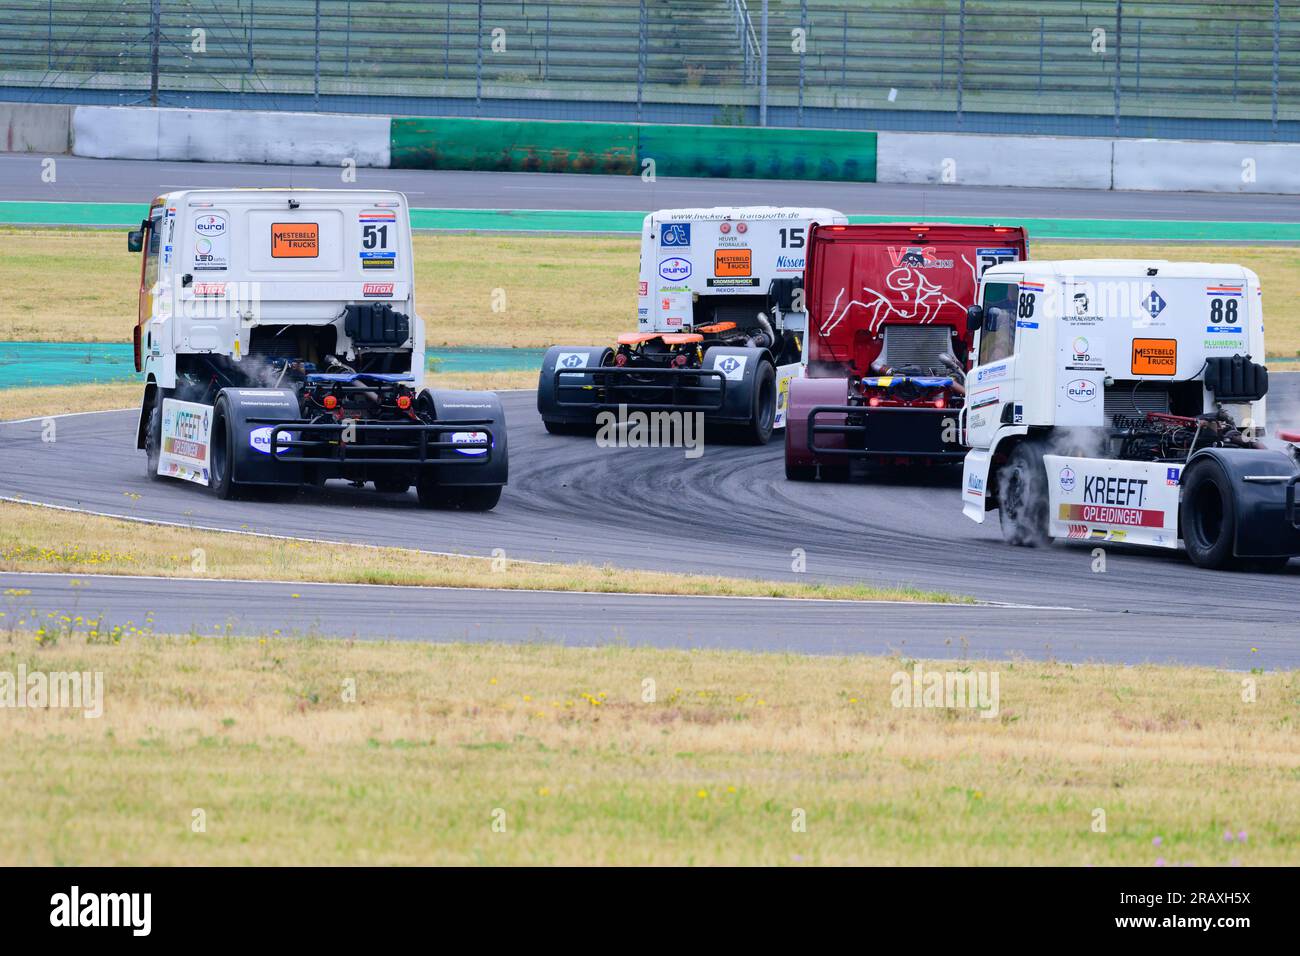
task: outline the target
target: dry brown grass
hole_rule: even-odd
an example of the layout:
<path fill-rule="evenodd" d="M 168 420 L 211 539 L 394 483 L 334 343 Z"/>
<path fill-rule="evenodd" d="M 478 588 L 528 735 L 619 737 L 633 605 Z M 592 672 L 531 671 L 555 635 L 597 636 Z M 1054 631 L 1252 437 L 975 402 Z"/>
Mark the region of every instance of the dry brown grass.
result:
<path fill-rule="evenodd" d="M 961 602 L 969 599 L 905 588 L 878 588 L 865 585 L 829 585 L 627 570 L 608 566 L 554 564 L 440 555 L 402 549 L 339 544 L 327 546 L 274 538 L 143 523 L 0 501 L 0 571 L 36 571 L 425 586 L 836 599 Z M 126 509 L 143 500 L 142 517 L 148 517 L 147 499 L 134 495 L 123 503 Z M 412 522 L 428 517 L 414 512 Z"/>
<path fill-rule="evenodd" d="M 1199 668 L 1078 666 L 1050 663 L 934 662 L 926 669 L 996 669 L 1000 678 L 1000 715 L 987 720 L 968 710 L 894 708 L 890 676 L 913 665 L 896 659 L 544 646 L 382 644 L 268 638 L 264 640 L 127 638 L 119 645 L 86 643 L 82 631 L 54 642 L 0 629 L 0 671 L 102 671 L 105 714 L 93 720 L 71 710 L 6 710 L 0 725 L 0 864 L 899 864 L 1294 865 L 1300 861 L 1296 674 L 1230 674 Z M 1258 702 L 1242 703 L 1242 680 L 1257 682 Z M 205 813 L 206 831 L 192 831 L 195 810 Z"/>

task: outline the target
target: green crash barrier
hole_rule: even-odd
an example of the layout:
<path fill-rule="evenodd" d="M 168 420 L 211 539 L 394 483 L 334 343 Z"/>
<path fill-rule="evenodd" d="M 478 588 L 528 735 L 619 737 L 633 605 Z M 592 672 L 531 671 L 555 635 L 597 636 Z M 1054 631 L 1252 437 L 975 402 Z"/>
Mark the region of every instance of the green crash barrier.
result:
<path fill-rule="evenodd" d="M 622 174 L 639 174 L 652 168 L 655 175 L 701 177 L 794 179 L 875 182 L 877 133 L 863 131 L 498 120 L 442 118 L 393 118 L 390 128 L 391 165 L 396 168 L 453 169 Z"/>
<path fill-rule="evenodd" d="M 572 173 L 628 174 L 636 171 L 636 138 L 634 128 L 629 124 L 436 118 L 393 118 L 390 125 L 391 167 L 399 168 L 483 170 Z"/>
<path fill-rule="evenodd" d="M 638 125 L 638 158 L 641 166 L 653 159 L 655 175 L 689 177 L 788 179 L 865 182 L 876 182 L 877 133 L 869 131 L 697 126 Z"/>

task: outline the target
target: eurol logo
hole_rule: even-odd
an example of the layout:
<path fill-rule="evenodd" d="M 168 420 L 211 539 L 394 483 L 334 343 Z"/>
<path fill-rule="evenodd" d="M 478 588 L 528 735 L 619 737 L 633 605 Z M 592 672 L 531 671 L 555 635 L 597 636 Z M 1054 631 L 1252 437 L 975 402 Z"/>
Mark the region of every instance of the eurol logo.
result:
<path fill-rule="evenodd" d="M 663 279 L 671 281 L 680 281 L 689 278 L 693 271 L 691 262 L 681 257 L 671 257 L 661 261 L 659 265 L 659 274 Z"/>
<path fill-rule="evenodd" d="M 394 291 L 394 283 L 389 283 L 368 282 L 363 284 L 363 297 L 388 297 L 393 295 Z"/>
<path fill-rule="evenodd" d="M 1093 401 L 1097 394 L 1097 385 L 1091 381 L 1084 379 L 1078 379 L 1065 384 L 1067 395 L 1072 401 L 1079 403 L 1087 403 Z"/>
<path fill-rule="evenodd" d="M 194 228 L 196 233 L 202 236 L 220 236 L 226 231 L 226 221 L 224 217 L 213 215 L 206 215 L 196 219 Z"/>

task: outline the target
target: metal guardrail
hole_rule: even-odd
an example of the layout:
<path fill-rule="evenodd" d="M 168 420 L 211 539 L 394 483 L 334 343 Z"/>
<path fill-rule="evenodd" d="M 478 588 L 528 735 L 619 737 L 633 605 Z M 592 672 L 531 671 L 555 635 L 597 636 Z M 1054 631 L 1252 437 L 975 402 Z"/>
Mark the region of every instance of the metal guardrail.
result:
<path fill-rule="evenodd" d="M 817 125 L 842 125 L 853 112 L 906 113 L 909 128 L 925 128 L 925 116 L 946 117 L 938 128 L 962 128 L 964 116 L 1033 115 L 1057 133 L 1103 118 L 1138 126 L 1145 117 L 1180 117 L 1231 128 L 1248 119 L 1276 138 L 1280 124 L 1300 122 L 1300 16 L 1272 0 L 1039 0 L 1031 6 L 1018 0 L 570 0 L 0 0 L 0 82 L 8 97 L 75 102 L 154 102 L 170 105 L 296 106 L 328 99 L 343 109 L 394 113 L 393 99 L 472 100 L 481 114 L 483 101 L 529 102 L 543 115 L 599 119 L 615 104 L 656 104 L 657 118 L 734 123 L 757 121 L 763 102 L 778 111 L 782 124 L 803 124 L 806 109 L 822 111 Z"/>

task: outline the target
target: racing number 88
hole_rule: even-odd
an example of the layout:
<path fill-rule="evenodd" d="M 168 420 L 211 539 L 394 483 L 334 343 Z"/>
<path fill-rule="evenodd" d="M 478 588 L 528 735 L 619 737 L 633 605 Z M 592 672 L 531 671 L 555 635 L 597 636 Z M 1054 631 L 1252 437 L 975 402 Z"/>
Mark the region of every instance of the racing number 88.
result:
<path fill-rule="evenodd" d="M 1234 325 L 1238 320 L 1238 303 L 1236 299 L 1225 299 L 1216 298 L 1211 300 L 1210 307 L 1210 321 L 1215 324 L 1225 323 Z"/>
<path fill-rule="evenodd" d="M 1019 295 L 1017 315 L 1020 318 L 1029 318 L 1033 316 L 1035 307 L 1035 298 L 1033 294 L 1025 293 Z"/>

